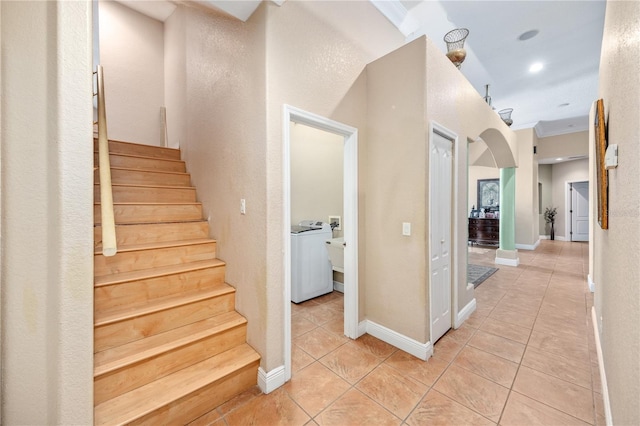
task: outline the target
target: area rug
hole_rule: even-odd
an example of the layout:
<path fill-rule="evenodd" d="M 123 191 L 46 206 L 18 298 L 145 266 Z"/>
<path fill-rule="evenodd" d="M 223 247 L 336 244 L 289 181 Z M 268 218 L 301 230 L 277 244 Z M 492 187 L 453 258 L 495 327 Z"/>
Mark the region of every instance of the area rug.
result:
<path fill-rule="evenodd" d="M 498 270 L 498 268 L 483 266 L 472 264 L 468 264 L 468 283 L 472 283 L 475 289 L 477 287 L 488 278 Z"/>

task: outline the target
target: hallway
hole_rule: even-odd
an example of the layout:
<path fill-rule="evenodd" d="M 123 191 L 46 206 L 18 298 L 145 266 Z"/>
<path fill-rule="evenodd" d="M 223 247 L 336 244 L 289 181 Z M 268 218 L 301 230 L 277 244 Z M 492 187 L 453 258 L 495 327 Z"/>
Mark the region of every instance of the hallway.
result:
<path fill-rule="evenodd" d="M 588 267 L 588 244 L 543 240 L 535 251 L 519 251 L 520 264 L 517 268 L 503 266 L 476 289 L 477 309 L 461 328 L 449 331 L 435 346 L 434 356 L 423 362 L 368 335 L 352 342 L 340 333 L 342 296 L 336 292 L 292 307 L 293 377 L 289 383 L 268 395 L 261 395 L 257 387 L 239 396 L 195 421 L 192 425 L 303 424 L 336 425 L 367 424 L 517 425 L 604 424 L 603 407 L 591 318 L 592 295 L 585 284 Z M 469 263 L 493 265 L 496 250 L 481 247 L 469 248 Z"/>

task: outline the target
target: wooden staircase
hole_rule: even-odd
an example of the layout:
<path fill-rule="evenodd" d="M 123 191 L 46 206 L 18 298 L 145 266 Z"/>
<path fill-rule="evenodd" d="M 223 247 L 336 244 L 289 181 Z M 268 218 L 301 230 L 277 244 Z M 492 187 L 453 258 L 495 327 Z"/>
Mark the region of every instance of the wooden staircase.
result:
<path fill-rule="evenodd" d="M 208 238 L 208 223 L 202 219 L 202 209 L 178 150 L 123 142 L 109 141 L 118 254 L 108 258 L 101 254 L 100 200 L 99 175 L 95 170 L 94 213 L 96 249 L 94 259 L 95 292 L 94 339 L 94 420 L 96 425 L 143 424 L 184 424 L 197 418 L 239 393 L 256 384 L 260 356 L 246 343 L 246 319 L 235 311 L 235 289 L 224 282 L 225 263 L 216 258 L 216 242 Z"/>

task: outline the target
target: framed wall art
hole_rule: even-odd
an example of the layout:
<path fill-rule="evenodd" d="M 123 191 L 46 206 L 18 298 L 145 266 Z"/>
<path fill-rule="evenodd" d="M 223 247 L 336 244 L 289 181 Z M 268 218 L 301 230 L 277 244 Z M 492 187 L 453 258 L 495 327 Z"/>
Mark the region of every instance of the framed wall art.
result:
<path fill-rule="evenodd" d="M 479 179 L 477 182 L 477 209 L 489 209 L 496 210 L 499 208 L 500 198 L 500 179 Z"/>
<path fill-rule="evenodd" d="M 608 229 L 608 172 L 605 167 L 605 154 L 607 147 L 605 116 L 603 99 L 596 100 L 594 127 L 595 133 L 594 141 L 595 140 L 596 167 L 597 181 L 597 203 L 598 223 L 602 229 Z"/>

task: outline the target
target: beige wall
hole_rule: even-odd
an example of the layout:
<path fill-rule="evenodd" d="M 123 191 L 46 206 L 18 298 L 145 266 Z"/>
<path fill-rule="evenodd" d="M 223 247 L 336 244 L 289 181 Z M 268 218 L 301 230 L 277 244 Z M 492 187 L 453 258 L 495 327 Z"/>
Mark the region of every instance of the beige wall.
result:
<path fill-rule="evenodd" d="M 112 0 L 101 0 L 99 5 L 100 61 L 104 68 L 105 77 L 107 117 L 110 139 L 121 140 L 152 145 L 160 145 L 160 107 L 164 105 L 164 58 L 163 23 L 142 14 Z"/>
<path fill-rule="evenodd" d="M 585 181 L 589 181 L 589 172 L 588 159 L 583 159 L 559 163 L 552 165 L 552 206 L 557 208 L 557 212 L 555 224 L 555 235 L 557 239 L 570 241 L 569 229 L 567 225 L 567 193 L 568 183 Z M 543 213 L 545 208 L 550 206 L 543 205 Z"/>
<path fill-rule="evenodd" d="M 2 63 L 1 88 L 2 160 L 0 164 L 2 180 L 1 300 L 2 320 L 2 424 L 91 424 L 93 412 L 92 392 L 93 388 L 93 263 L 92 170 L 91 2 L 5 2 L 0 4 L 1 15 Z"/>
<path fill-rule="evenodd" d="M 186 50 L 185 8 L 177 8 L 174 12 L 164 23 L 164 90 L 167 119 L 168 146 L 179 149 L 181 142 L 186 141 L 186 119 L 187 108 L 186 89 L 187 85 L 186 64 Z"/>
<path fill-rule="evenodd" d="M 477 181 L 481 179 L 500 179 L 500 169 L 493 167 L 471 166 L 468 171 L 469 175 L 468 184 L 468 195 L 467 212 L 469 214 L 473 206 L 478 207 L 477 200 Z"/>
<path fill-rule="evenodd" d="M 296 225 L 303 220 L 317 220 L 329 222 L 329 216 L 338 216 L 343 217 L 343 177 L 344 137 L 297 123 L 290 123 L 291 159 L 291 224 Z M 334 237 L 342 236 L 342 231 L 334 231 Z"/>
<path fill-rule="evenodd" d="M 536 156 L 533 153 L 533 147 L 538 144 L 538 139 L 534 129 L 524 129 L 516 132 L 518 141 L 518 146 L 519 166 L 516 170 L 516 189 L 515 198 L 516 208 L 515 212 L 516 216 L 516 225 L 515 242 L 517 248 L 533 249 L 539 240 L 538 188 L 538 164 Z"/>
<path fill-rule="evenodd" d="M 594 265 L 595 297 L 613 424 L 620 425 L 640 425 L 640 405 L 637 400 L 640 393 L 640 334 L 638 327 L 640 323 L 640 263 L 638 259 L 640 251 L 640 168 L 640 123 L 638 119 L 640 108 L 640 57 L 636 54 L 640 49 L 640 38 L 638 34 L 638 22 L 640 18 L 640 2 L 607 1 L 607 5 L 600 68 L 599 96 L 603 98 L 608 129 L 608 143 L 618 144 L 619 166 L 609 172 L 609 230 L 602 230 L 596 223 Z M 597 179 L 592 171 L 591 182 Z"/>
<path fill-rule="evenodd" d="M 550 233 L 550 229 L 548 224 L 546 224 L 544 217 L 544 212 L 546 207 L 552 206 L 552 165 L 548 164 L 540 164 L 538 167 L 538 181 L 541 185 L 541 207 L 539 204 L 539 234 L 548 236 Z"/>
<path fill-rule="evenodd" d="M 540 138 L 538 140 L 537 146 L 538 158 L 543 159 L 562 157 L 579 156 L 588 156 L 588 143 L 589 131 L 584 131 L 582 132 L 578 132 L 548 137 Z"/>

